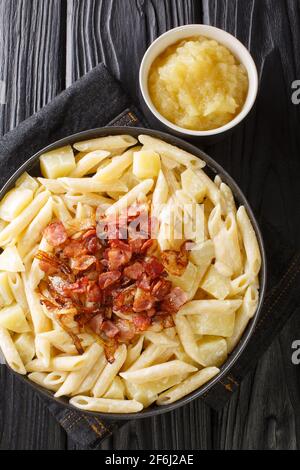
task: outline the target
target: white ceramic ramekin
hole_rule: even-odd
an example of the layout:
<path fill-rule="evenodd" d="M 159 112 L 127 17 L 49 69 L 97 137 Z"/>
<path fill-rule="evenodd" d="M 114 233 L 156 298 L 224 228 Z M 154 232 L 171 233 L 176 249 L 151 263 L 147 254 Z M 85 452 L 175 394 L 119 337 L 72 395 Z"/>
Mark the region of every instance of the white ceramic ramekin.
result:
<path fill-rule="evenodd" d="M 205 137 L 215 136 L 226 133 L 235 127 L 244 119 L 251 109 L 256 99 L 258 88 L 258 76 L 256 66 L 250 54 L 244 45 L 232 35 L 221 29 L 207 25 L 199 24 L 192 24 L 178 27 L 170 30 L 157 38 L 146 51 L 140 66 L 139 79 L 140 87 L 143 98 L 148 108 L 156 119 L 166 127 L 170 132 L 184 136 Z M 185 38 L 200 35 L 214 39 L 229 49 L 238 60 L 238 61 L 244 65 L 247 71 L 249 84 L 247 97 L 243 107 L 239 114 L 232 120 L 223 126 L 212 130 L 202 131 L 189 130 L 178 126 L 169 121 L 158 112 L 151 100 L 148 89 L 148 76 L 151 65 L 156 58 L 169 46 Z"/>

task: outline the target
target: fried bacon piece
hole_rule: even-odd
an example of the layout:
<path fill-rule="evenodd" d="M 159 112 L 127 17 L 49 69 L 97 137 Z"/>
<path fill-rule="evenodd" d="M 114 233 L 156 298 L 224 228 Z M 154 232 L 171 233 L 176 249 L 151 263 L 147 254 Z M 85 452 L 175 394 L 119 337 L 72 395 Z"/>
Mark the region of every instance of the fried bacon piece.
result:
<path fill-rule="evenodd" d="M 143 314 L 139 315 L 135 315 L 133 318 L 133 322 L 138 331 L 144 331 L 148 329 L 151 324 L 151 318 L 146 314 Z"/>
<path fill-rule="evenodd" d="M 135 337 L 136 333 L 136 329 L 134 323 L 128 320 L 124 319 L 117 318 L 115 322 L 116 325 L 119 331 L 118 336 L 118 341 L 122 342 L 126 342 L 130 341 Z"/>
<path fill-rule="evenodd" d="M 151 289 L 151 279 L 145 272 L 140 279 L 136 282 L 137 287 L 144 290 L 145 291 L 150 291 Z"/>
<path fill-rule="evenodd" d="M 88 270 L 91 266 L 95 264 L 97 260 L 96 260 L 95 256 L 87 255 L 83 255 L 83 256 L 72 258 L 70 263 L 71 267 L 72 270 L 77 271 L 84 271 Z"/>
<path fill-rule="evenodd" d="M 144 271 L 144 267 L 142 263 L 140 262 L 134 262 L 134 263 L 124 268 L 123 274 L 127 277 L 132 280 L 138 280 L 143 275 Z"/>
<path fill-rule="evenodd" d="M 126 244 L 125 243 L 120 241 L 121 240 L 115 240 L 115 242 L 119 241 L 119 244 L 112 244 L 112 247 L 107 250 L 106 255 L 107 257 L 109 270 L 114 271 L 118 270 L 125 265 L 131 260 L 132 254 L 131 248 Z"/>
<path fill-rule="evenodd" d="M 148 310 L 153 308 L 156 301 L 155 297 L 149 292 L 143 290 L 139 288 L 136 292 L 133 304 L 133 311 L 138 313 L 139 312 L 147 311 Z"/>
<path fill-rule="evenodd" d="M 130 286 L 126 288 L 117 293 L 117 294 L 114 300 L 113 310 L 116 311 L 120 310 L 121 311 L 132 311 L 133 303 L 135 298 L 135 294 L 137 289 L 136 286 Z"/>
<path fill-rule="evenodd" d="M 165 279 L 160 279 L 156 281 L 155 281 L 151 288 L 151 292 L 152 294 L 157 300 L 162 301 L 170 292 L 172 288 L 172 282 Z"/>
<path fill-rule="evenodd" d="M 102 323 L 101 328 L 101 329 L 105 334 L 108 338 L 114 338 L 119 332 L 119 330 L 117 326 L 110 320 L 106 320 Z"/>
<path fill-rule="evenodd" d="M 166 312 L 171 313 L 176 313 L 187 301 L 187 296 L 185 292 L 180 288 L 176 287 L 171 290 L 171 291 L 164 299 L 161 304 L 161 309 Z"/>
<path fill-rule="evenodd" d="M 45 252 L 41 250 L 40 250 L 36 253 L 35 258 L 41 261 L 40 266 L 40 267 L 44 272 L 49 274 L 49 271 L 55 272 L 60 271 L 65 274 L 71 274 L 72 272 L 71 268 L 66 264 L 60 260 L 54 255 Z"/>
<path fill-rule="evenodd" d="M 48 225 L 44 231 L 44 235 L 47 241 L 52 247 L 56 247 L 66 242 L 68 238 L 68 235 L 66 230 L 62 222 L 58 221 L 59 222 L 54 222 Z"/>
<path fill-rule="evenodd" d="M 172 275 L 181 276 L 184 272 L 188 264 L 189 259 L 188 256 L 188 252 L 186 249 L 186 244 L 189 242 L 185 242 L 180 246 L 180 251 L 170 250 L 166 250 L 161 253 L 161 257 L 162 263 L 166 270 Z"/>
<path fill-rule="evenodd" d="M 99 275 L 98 282 L 99 286 L 101 289 L 105 289 L 111 286 L 117 282 L 120 278 L 121 276 L 121 272 L 116 270 L 117 271 L 110 271 L 102 273 Z"/>
<path fill-rule="evenodd" d="M 81 240 L 71 239 L 69 241 L 68 239 L 68 244 L 64 247 L 63 252 L 63 257 L 68 259 L 83 256 L 88 254 L 88 251 L 84 243 Z"/>
<path fill-rule="evenodd" d="M 151 279 L 154 279 L 164 274 L 164 266 L 153 256 L 144 262 L 144 268 L 146 272 Z"/>
<path fill-rule="evenodd" d="M 102 298 L 102 293 L 100 288 L 98 284 L 94 281 L 90 281 L 87 287 L 87 301 L 90 302 L 96 303 L 100 303 Z"/>
<path fill-rule="evenodd" d="M 84 277 L 77 279 L 77 281 L 73 283 L 68 284 L 64 286 L 64 294 L 67 296 L 72 296 L 73 292 L 75 294 L 82 294 L 86 293 L 89 281 L 89 279 L 88 278 L 84 276 Z"/>
<path fill-rule="evenodd" d="M 92 317 L 93 318 L 89 321 L 89 325 L 92 330 L 98 335 L 99 335 L 102 330 L 102 326 L 104 319 L 104 315 L 101 313 L 100 313 L 96 315 Z"/>

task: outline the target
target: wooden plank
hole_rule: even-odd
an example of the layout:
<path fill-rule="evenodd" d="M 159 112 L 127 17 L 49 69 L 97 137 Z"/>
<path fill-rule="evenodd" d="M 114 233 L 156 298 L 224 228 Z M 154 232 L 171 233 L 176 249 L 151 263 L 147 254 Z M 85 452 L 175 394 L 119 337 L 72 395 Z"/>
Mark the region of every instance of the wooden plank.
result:
<path fill-rule="evenodd" d="M 64 16 L 61 0 L 30 0 L 20 0 L 14 1 L 0 0 L 0 80 L 6 81 L 6 105 L 0 105 L 0 134 L 4 133 L 32 114 L 47 103 L 64 88 L 65 76 L 64 58 L 63 54 L 65 42 L 64 23 Z M 65 447 L 65 436 L 56 421 L 33 393 L 1 366 L 0 371 L 0 449 L 59 449 Z"/>
<path fill-rule="evenodd" d="M 156 37 L 172 27 L 199 21 L 200 15 L 200 3 L 192 0 L 155 0 L 151 1 L 137 0 L 124 1 L 120 0 L 68 0 L 67 49 L 67 62 L 66 73 L 68 85 L 84 74 L 101 61 L 105 63 L 115 76 L 120 79 L 124 87 L 133 98 L 137 99 L 138 81 L 138 69 L 145 50 Z"/>
<path fill-rule="evenodd" d="M 289 243 L 297 244 L 300 222 L 296 215 L 299 211 L 300 194 L 297 179 L 291 175 L 300 173 L 299 158 L 300 142 L 298 134 L 294 131 L 295 125 L 299 120 L 299 107 L 294 106 L 291 101 L 291 84 L 299 75 L 299 28 L 300 14 L 298 2 L 292 0 L 285 2 L 260 1 L 254 0 L 246 2 L 239 0 L 231 1 L 203 0 L 203 11 L 205 21 L 222 28 L 236 35 L 251 51 L 257 64 L 261 81 L 256 108 L 249 118 L 231 138 L 207 149 L 208 153 L 224 166 L 235 178 L 245 192 L 258 215 L 263 214 L 266 219 L 284 233 Z M 214 413 L 213 424 L 213 444 L 215 448 L 226 449 L 294 449 L 300 447 L 299 434 L 299 407 L 300 386 L 297 367 L 291 364 L 291 346 L 293 339 L 297 339 L 295 332 L 299 331 L 299 317 L 295 314 L 280 335 L 260 360 L 255 370 L 243 383 L 239 392 L 220 413 Z"/>
<path fill-rule="evenodd" d="M 35 393 L 16 378 L 5 368 L 1 365 L 0 370 L 0 400 L 1 404 L 0 411 L 0 450 L 13 450 L 64 449 L 66 441 L 65 433 L 57 422 L 50 414 L 47 409 Z"/>
<path fill-rule="evenodd" d="M 0 0 L 0 79 L 6 83 L 6 105 L 0 105 L 0 132 L 3 134 L 46 104 L 64 88 L 65 76 L 64 58 L 63 54 L 65 41 L 64 25 L 62 3 L 58 0 L 46 0 L 42 2 L 38 0 L 19 0 L 12 2 Z"/>

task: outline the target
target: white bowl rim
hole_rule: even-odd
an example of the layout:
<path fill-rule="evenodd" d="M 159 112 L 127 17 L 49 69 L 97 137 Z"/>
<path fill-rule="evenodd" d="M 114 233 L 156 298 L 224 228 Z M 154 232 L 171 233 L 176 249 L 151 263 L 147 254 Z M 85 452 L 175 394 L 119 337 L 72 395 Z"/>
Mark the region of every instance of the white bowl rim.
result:
<path fill-rule="evenodd" d="M 252 108 L 255 102 L 258 90 L 258 75 L 256 65 L 249 51 L 236 37 L 224 30 L 211 25 L 201 24 L 190 24 L 180 26 L 169 30 L 161 35 L 151 43 L 144 55 L 140 66 L 139 75 L 139 82 L 141 93 L 146 104 L 154 116 L 166 126 L 176 132 L 190 136 L 212 136 L 220 134 L 229 130 L 236 126 L 245 118 Z M 205 36 L 205 32 L 213 32 L 219 34 L 236 45 L 247 60 L 239 60 L 246 68 L 248 76 L 248 93 L 243 108 L 237 116 L 226 124 L 218 128 L 207 130 L 194 130 L 188 129 L 178 126 L 167 119 L 155 108 L 149 95 L 148 88 L 147 77 L 145 71 L 146 64 L 150 53 L 155 49 L 162 39 L 173 35 L 177 32 L 193 30 L 199 27 L 199 33 Z M 222 40 L 216 38 L 216 41 L 222 44 Z M 230 51 L 230 46 L 226 46 Z M 174 43 L 176 42 L 176 38 L 174 38 Z"/>

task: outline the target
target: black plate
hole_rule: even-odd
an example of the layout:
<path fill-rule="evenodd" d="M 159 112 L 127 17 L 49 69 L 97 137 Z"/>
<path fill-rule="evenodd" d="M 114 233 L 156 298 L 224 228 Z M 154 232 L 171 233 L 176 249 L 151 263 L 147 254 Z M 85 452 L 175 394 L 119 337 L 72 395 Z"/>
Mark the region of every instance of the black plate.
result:
<path fill-rule="evenodd" d="M 13 187 L 18 177 L 25 171 L 29 172 L 33 175 L 39 175 L 39 156 L 43 153 L 68 144 L 73 144 L 82 140 L 109 135 L 128 134 L 137 138 L 139 134 L 144 134 L 159 138 L 169 143 L 177 146 L 193 154 L 206 162 L 206 171 L 212 176 L 219 174 L 224 182 L 231 188 L 238 205 L 244 205 L 246 209 L 256 234 L 260 249 L 262 260 L 262 265 L 259 277 L 260 279 L 260 293 L 258 306 L 255 314 L 249 323 L 240 341 L 227 360 L 220 369 L 220 373 L 208 382 L 198 389 L 174 403 L 162 406 L 153 405 L 137 413 L 117 414 L 119 413 L 105 413 L 86 411 L 84 413 L 96 415 L 101 418 L 110 419 L 133 419 L 150 417 L 173 410 L 182 406 L 199 397 L 205 393 L 211 388 L 226 374 L 227 374 L 244 349 L 252 334 L 260 314 L 266 287 L 266 256 L 262 236 L 258 224 L 249 204 L 244 195 L 238 186 L 228 173 L 216 162 L 201 150 L 186 142 L 178 138 L 162 132 L 141 128 L 119 127 L 106 127 L 86 131 L 78 133 L 60 140 L 48 146 L 37 153 L 33 156 L 15 172 L 13 176 L 9 179 L 0 192 L 0 200 L 3 198 L 7 191 Z M 23 376 L 13 371 L 16 376 L 24 382 L 43 395 L 66 407 L 79 410 L 71 405 L 70 405 L 67 398 L 55 398 L 53 393 L 32 382 L 25 376 Z"/>

